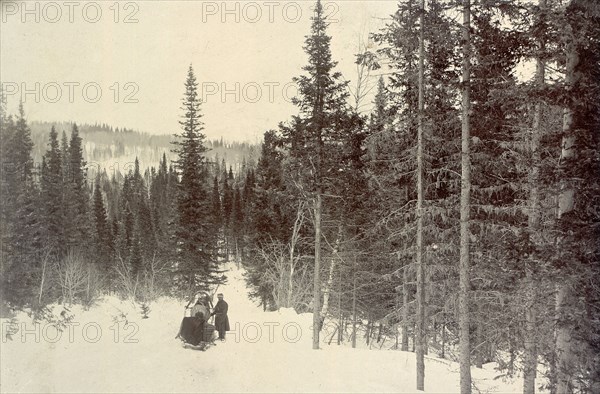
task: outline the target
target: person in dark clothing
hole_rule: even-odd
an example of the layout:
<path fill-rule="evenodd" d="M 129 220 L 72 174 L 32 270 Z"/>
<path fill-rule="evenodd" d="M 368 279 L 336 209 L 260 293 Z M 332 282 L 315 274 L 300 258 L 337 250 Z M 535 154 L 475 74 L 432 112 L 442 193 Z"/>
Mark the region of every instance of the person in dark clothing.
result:
<path fill-rule="evenodd" d="M 209 317 L 209 307 L 205 304 L 205 300 L 201 298 L 197 298 L 195 305 L 191 308 L 190 317 L 184 317 L 180 326 L 180 331 L 177 337 L 182 339 L 185 342 L 195 346 L 200 344 L 204 339 L 205 324 Z"/>
<path fill-rule="evenodd" d="M 219 339 L 224 342 L 225 338 L 225 333 L 230 330 L 230 327 L 227 312 L 228 314 L 228 304 L 224 301 L 222 292 L 217 295 L 218 301 L 214 308 L 212 315 L 216 315 L 215 322 L 215 327 L 219 334 Z"/>

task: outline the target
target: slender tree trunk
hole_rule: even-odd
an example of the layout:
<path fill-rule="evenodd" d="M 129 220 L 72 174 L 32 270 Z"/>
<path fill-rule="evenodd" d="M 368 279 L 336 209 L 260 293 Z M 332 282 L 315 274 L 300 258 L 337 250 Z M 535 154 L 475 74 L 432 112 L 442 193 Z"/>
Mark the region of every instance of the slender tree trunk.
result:
<path fill-rule="evenodd" d="M 319 185 L 318 188 L 315 199 L 315 259 L 314 273 L 313 312 L 313 349 L 319 349 L 319 338 L 321 322 L 320 309 L 320 299 L 321 295 L 320 282 L 321 245 L 321 220 L 322 198 L 320 187 Z"/>
<path fill-rule="evenodd" d="M 523 394 L 535 394 L 535 383 L 537 367 L 536 326 L 536 306 L 535 302 L 528 302 L 526 313 L 526 326 L 525 349 L 524 372 L 524 379 Z M 528 299 L 535 299 L 535 289 L 533 280 L 529 280 L 528 287 Z"/>
<path fill-rule="evenodd" d="M 41 306 L 44 287 L 45 282 L 46 270 L 48 260 L 50 257 L 50 252 L 48 251 L 44 254 L 42 262 L 42 270 L 40 286 L 38 298 L 38 305 Z"/>
<path fill-rule="evenodd" d="M 424 354 L 428 356 L 428 349 L 430 340 L 432 324 L 436 323 L 431 321 L 430 309 L 431 291 L 432 293 L 431 280 L 431 270 L 429 262 L 431 263 L 432 259 L 427 257 L 427 250 L 425 248 L 423 258 L 426 263 L 424 268 L 425 274 L 425 282 L 424 286 L 425 298 L 425 302 L 424 313 L 425 317 Z M 436 339 L 433 337 L 433 343 L 437 343 Z M 429 254 L 431 258 L 431 250 Z M 434 249 L 438 247 L 435 245 Z M 435 335 L 435 328 L 433 335 Z"/>
<path fill-rule="evenodd" d="M 510 326 L 508 327 L 509 349 L 509 371 L 514 371 L 515 367 L 516 355 L 516 351 L 517 351 L 515 343 L 516 333 L 514 329 Z"/>
<path fill-rule="evenodd" d="M 470 280 L 470 233 L 469 229 L 470 219 L 470 193 L 471 185 L 470 162 L 470 113 L 471 109 L 470 92 L 470 0 L 463 0 L 463 35 L 462 86 L 462 138 L 461 161 L 462 172 L 461 177 L 460 230 L 460 241 L 459 318 L 460 342 L 459 346 L 460 354 L 460 385 L 462 394 L 471 394 L 471 379 L 470 340 L 469 336 L 470 326 L 469 300 Z"/>
<path fill-rule="evenodd" d="M 337 264 L 339 257 L 339 247 L 341 240 L 343 227 L 341 220 L 338 228 L 338 232 L 334 246 L 332 255 L 331 264 L 329 268 L 328 278 L 323 294 L 323 304 L 321 314 L 322 319 L 326 319 L 325 318 L 328 312 L 329 306 L 330 293 L 333 285 L 334 274 Z"/>
<path fill-rule="evenodd" d="M 444 322 L 442 324 L 442 342 L 440 358 L 444 359 L 445 357 L 445 353 L 446 335 L 446 326 L 445 319 Z"/>
<path fill-rule="evenodd" d="M 90 285 L 91 273 L 91 269 L 88 265 L 87 274 L 87 276 L 86 281 L 87 279 L 86 296 L 87 300 L 86 301 L 87 303 L 90 299 Z"/>
<path fill-rule="evenodd" d="M 537 323 L 537 300 L 535 279 L 532 271 L 533 267 L 526 272 L 526 283 L 527 289 L 526 293 L 525 330 L 525 342 L 523 394 L 535 394 L 535 384 L 537 365 L 536 327 Z M 535 107 L 533 124 L 530 144 L 532 163 L 529 179 L 530 194 L 529 199 L 530 210 L 528 218 L 528 225 L 534 243 L 538 244 L 540 199 L 539 194 L 539 179 L 540 155 L 539 150 L 543 104 L 539 101 Z M 536 84 L 541 90 L 545 83 L 545 63 L 543 59 L 543 53 L 545 46 L 543 38 L 539 43 L 539 49 L 540 53 L 537 57 L 536 66 Z M 546 0 L 539 0 L 540 12 L 543 16 L 546 6 Z M 533 255 L 532 263 L 538 257 Z"/>
<path fill-rule="evenodd" d="M 561 394 L 572 392 L 572 371 L 575 364 L 574 345 L 572 335 L 572 325 L 567 318 L 573 296 L 571 290 L 573 285 L 570 278 L 565 275 L 557 284 L 556 301 L 556 318 L 557 322 L 556 335 L 557 369 L 557 392 Z M 565 107 L 563 114 L 563 131 L 564 135 L 562 143 L 561 163 L 571 161 L 576 158 L 575 137 L 573 130 L 574 114 L 570 104 Z M 566 48 L 566 68 L 565 85 L 570 90 L 578 77 L 575 70 L 579 62 L 579 58 L 574 41 L 574 33 L 571 26 L 567 26 L 567 36 L 569 41 Z M 558 201 L 559 205 L 558 216 L 559 220 L 573 211 L 575 202 L 575 189 L 564 179 Z M 558 246 L 563 242 L 559 239 Z"/>
<path fill-rule="evenodd" d="M 408 304 L 409 300 L 408 289 L 408 266 L 404 266 L 403 273 L 403 283 L 402 287 L 403 293 L 402 316 L 402 328 L 401 351 L 408 351 L 408 344 L 409 340 L 408 333 L 409 309 L 409 305 Z"/>
<path fill-rule="evenodd" d="M 338 322 L 339 328 L 338 333 L 337 344 L 340 345 L 342 341 L 342 327 L 343 323 L 342 304 L 341 300 L 342 290 L 341 286 L 342 282 L 342 277 L 341 264 L 339 268 L 338 292 Z"/>
<path fill-rule="evenodd" d="M 240 265 L 240 253 L 238 240 L 236 237 L 235 242 L 235 247 L 236 265 L 236 266 L 239 271 Z"/>
<path fill-rule="evenodd" d="M 292 307 L 293 291 L 293 280 L 295 272 L 296 261 L 295 256 L 295 247 L 298 241 L 300 229 L 301 229 L 304 219 L 304 203 L 300 202 L 297 209 L 297 215 L 294 223 L 291 241 L 290 240 L 289 261 L 289 275 L 288 279 L 287 300 L 287 307 Z"/>
<path fill-rule="evenodd" d="M 288 308 L 292 308 L 293 292 L 293 281 L 295 270 L 294 249 L 295 249 L 294 245 L 294 241 L 292 241 L 292 245 L 290 249 L 290 259 L 289 264 L 288 281 L 287 286 L 286 305 Z"/>
<path fill-rule="evenodd" d="M 372 327 L 372 321 L 370 315 L 369 315 L 367 323 L 366 334 L 366 345 L 369 346 L 370 344 L 371 335 Z"/>
<path fill-rule="evenodd" d="M 352 348 L 356 348 L 357 325 L 357 320 L 356 299 L 356 277 L 354 273 L 353 286 L 353 293 L 352 298 L 353 296 L 352 305 L 352 311 L 353 319 L 352 326 L 353 324 L 352 331 Z"/>
<path fill-rule="evenodd" d="M 482 319 L 481 313 L 479 304 L 477 308 L 479 313 L 477 315 L 479 318 L 476 324 L 476 353 L 475 364 L 476 368 L 481 369 L 483 368 L 484 348 L 483 343 L 484 341 L 483 336 L 481 319 Z"/>
<path fill-rule="evenodd" d="M 423 254 L 423 122 L 424 98 L 424 0 L 420 0 L 419 11 L 420 15 L 419 20 L 420 27 L 419 32 L 419 52 L 418 75 L 418 103 L 417 120 L 418 124 L 417 137 L 417 221 L 416 248 L 417 282 L 417 292 L 416 299 L 417 303 L 416 326 L 415 338 L 417 375 L 416 390 L 424 391 L 425 363 L 424 365 L 425 341 L 425 272 Z"/>
<path fill-rule="evenodd" d="M 556 336 L 556 351 L 557 357 L 556 361 L 557 385 L 557 393 L 562 394 L 573 393 L 572 380 L 573 378 L 572 373 L 575 362 L 573 351 L 574 342 L 570 335 L 573 330 L 566 323 L 561 321 L 569 308 L 569 304 L 571 296 L 570 290 L 567 285 L 560 284 L 557 286 L 556 305 L 556 310 L 558 322 Z"/>

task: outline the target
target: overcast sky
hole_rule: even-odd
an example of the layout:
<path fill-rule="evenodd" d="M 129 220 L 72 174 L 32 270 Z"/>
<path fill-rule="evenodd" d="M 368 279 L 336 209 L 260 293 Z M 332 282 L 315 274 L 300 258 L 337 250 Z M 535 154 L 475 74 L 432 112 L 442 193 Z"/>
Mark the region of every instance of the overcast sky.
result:
<path fill-rule="evenodd" d="M 215 1 L 156 1 L 36 2 L 18 3 L 2 0 L 2 21 L 0 33 L 0 78 L 8 95 L 9 112 L 15 112 L 19 98 L 26 88 L 25 109 L 29 120 L 100 122 L 156 133 L 178 133 L 179 110 L 187 68 L 192 62 L 205 102 L 202 107 L 207 135 L 212 139 L 221 136 L 230 140 L 257 140 L 266 131 L 297 112 L 289 101 L 296 89 L 289 84 L 308 61 L 303 49 L 304 38 L 309 32 L 313 1 L 259 1 L 255 2 Z M 331 18 L 332 53 L 346 79 L 353 80 L 356 74 L 354 62 L 360 37 L 366 38 L 370 31 L 376 31 L 396 8 L 395 1 L 324 1 L 325 12 Z"/>

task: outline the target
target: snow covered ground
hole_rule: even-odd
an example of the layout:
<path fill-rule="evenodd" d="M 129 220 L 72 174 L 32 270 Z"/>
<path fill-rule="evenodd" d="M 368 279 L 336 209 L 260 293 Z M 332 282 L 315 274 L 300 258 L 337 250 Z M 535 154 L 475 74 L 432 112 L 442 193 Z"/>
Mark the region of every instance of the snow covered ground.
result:
<path fill-rule="evenodd" d="M 242 273 L 231 265 L 228 285 L 219 288 L 228 303 L 231 328 L 226 342 L 220 342 L 206 352 L 184 349 L 176 338 L 185 305 L 171 299 L 162 299 L 150 305 L 149 319 L 141 319 L 140 307 L 109 297 L 88 311 L 75 306 L 61 318 L 72 319 L 61 332 L 56 330 L 56 325 L 44 322 L 34 325 L 26 314 L 22 313 L 12 320 L 20 330 L 9 335 L 12 327 L 7 319 L 2 319 L 2 341 L 0 345 L 1 376 L 0 387 L 1 392 L 267 392 L 394 392 L 408 393 L 416 391 L 415 357 L 413 353 L 350 348 L 323 344 L 321 350 L 311 350 L 311 334 L 312 314 L 297 314 L 292 310 L 265 312 L 248 299 Z M 429 357 L 426 362 L 426 393 L 459 393 L 458 364 Z M 520 378 L 512 381 L 493 380 L 498 374 L 491 364 L 482 370 L 472 369 L 474 384 L 482 393 L 516 393 L 522 391 Z M 60 316 L 63 306 L 55 306 L 55 316 Z"/>

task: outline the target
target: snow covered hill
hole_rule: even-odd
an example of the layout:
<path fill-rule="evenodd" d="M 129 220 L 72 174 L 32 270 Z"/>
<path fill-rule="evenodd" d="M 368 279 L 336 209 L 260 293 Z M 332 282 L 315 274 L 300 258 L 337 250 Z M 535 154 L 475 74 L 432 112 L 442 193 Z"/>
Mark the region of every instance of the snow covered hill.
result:
<path fill-rule="evenodd" d="M 265 312 L 249 300 L 241 271 L 231 264 L 228 285 L 219 288 L 229 305 L 229 314 L 232 331 L 227 334 L 227 341 L 219 343 L 205 352 L 183 349 L 176 337 L 185 306 L 172 299 L 162 299 L 150 305 L 149 319 L 143 319 L 138 306 L 109 297 L 88 311 L 76 306 L 62 314 L 63 306 L 54 306 L 54 312 L 63 327 L 62 333 L 56 329 L 57 323 L 33 323 L 26 313 L 21 313 L 11 321 L 2 318 L 1 367 L 0 391 L 6 392 L 299 392 L 415 392 L 415 356 L 411 352 L 359 349 L 323 344 L 323 350 L 311 350 L 311 334 L 312 314 L 297 314 L 292 310 Z M 451 393 L 459 391 L 458 363 L 430 358 L 426 362 L 426 393 Z M 481 370 L 473 369 L 473 381 L 479 391 L 487 393 L 512 393 L 521 391 L 521 380 L 507 381 L 493 379 L 498 373 L 490 366 Z"/>

